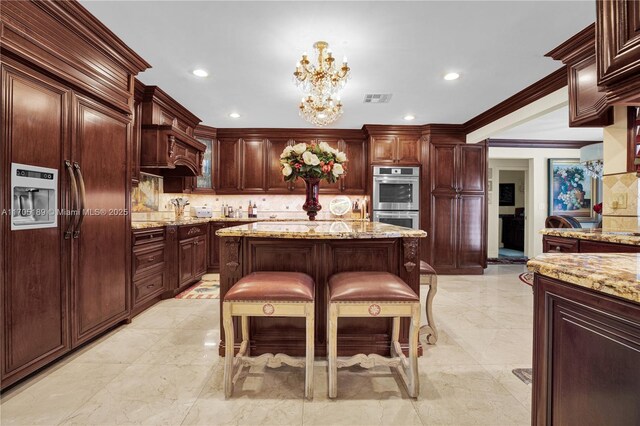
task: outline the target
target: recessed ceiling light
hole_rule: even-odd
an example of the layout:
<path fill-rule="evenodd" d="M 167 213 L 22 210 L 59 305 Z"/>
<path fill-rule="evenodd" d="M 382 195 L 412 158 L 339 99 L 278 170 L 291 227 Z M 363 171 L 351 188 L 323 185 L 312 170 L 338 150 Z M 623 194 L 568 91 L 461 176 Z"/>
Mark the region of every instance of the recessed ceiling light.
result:
<path fill-rule="evenodd" d="M 409 114 L 403 117 L 404 120 L 409 121 L 414 120 L 416 116 Z"/>
<path fill-rule="evenodd" d="M 458 79 L 460 76 L 458 73 L 452 72 L 451 73 L 447 73 L 444 77 L 444 79 L 449 81 Z"/>
<path fill-rule="evenodd" d="M 235 112 L 232 113 L 231 114 L 230 112 L 229 117 L 234 118 L 239 118 L 240 116 L 240 114 Z"/>
<path fill-rule="evenodd" d="M 209 74 L 206 70 L 202 69 L 194 69 L 192 72 L 195 76 L 200 77 L 208 77 L 209 75 Z"/>

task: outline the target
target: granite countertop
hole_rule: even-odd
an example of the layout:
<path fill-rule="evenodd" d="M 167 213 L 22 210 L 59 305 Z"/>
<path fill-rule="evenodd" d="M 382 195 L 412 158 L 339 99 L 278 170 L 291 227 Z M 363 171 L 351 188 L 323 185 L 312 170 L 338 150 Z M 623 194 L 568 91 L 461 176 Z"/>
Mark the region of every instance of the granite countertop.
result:
<path fill-rule="evenodd" d="M 175 225 L 189 225 L 213 222 L 245 222 L 249 223 L 262 222 L 309 222 L 309 220 L 305 218 L 278 217 L 274 218 L 267 217 L 253 218 L 244 217 L 240 218 L 213 217 L 211 218 L 194 218 L 190 217 L 185 219 L 177 220 L 140 221 L 133 221 L 131 226 L 133 230 L 144 229 Z M 315 222 L 332 222 L 338 220 L 344 222 L 369 222 L 369 219 L 357 219 L 349 218 L 339 219 L 336 218 L 332 219 L 320 219 Z"/>
<path fill-rule="evenodd" d="M 556 253 L 547 253 L 536 257 L 528 262 L 527 266 L 529 270 L 544 276 L 556 279 L 634 302 L 640 303 L 640 253 L 591 253 L 587 254 L 575 253 L 566 254 Z"/>
<path fill-rule="evenodd" d="M 640 245 L 640 230 L 612 229 L 599 229 L 577 228 L 547 228 L 540 231 L 540 233 L 544 235 L 578 239 L 605 242 L 629 245 Z"/>
<path fill-rule="evenodd" d="M 257 237 L 291 239 L 370 239 L 379 238 L 426 237 L 426 232 L 377 222 L 355 222 L 339 221 L 297 222 L 279 222 L 277 223 L 259 222 L 216 230 L 216 235 L 223 237 L 237 236 L 246 237 Z"/>

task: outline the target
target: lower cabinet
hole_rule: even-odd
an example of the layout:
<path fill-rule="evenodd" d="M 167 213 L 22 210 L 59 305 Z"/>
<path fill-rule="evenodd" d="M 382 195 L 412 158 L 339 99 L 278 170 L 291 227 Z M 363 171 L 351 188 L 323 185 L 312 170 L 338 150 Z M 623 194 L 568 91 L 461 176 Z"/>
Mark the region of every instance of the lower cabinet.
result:
<path fill-rule="evenodd" d="M 640 305 L 624 300 L 536 274 L 534 288 L 534 324 L 532 425 L 640 425 L 640 406 L 638 400 L 640 386 Z"/>
<path fill-rule="evenodd" d="M 640 246 L 587 240 L 583 240 L 572 238 L 544 235 L 543 238 L 543 250 L 546 254 L 547 252 L 558 253 L 640 253 Z"/>
<path fill-rule="evenodd" d="M 163 227 L 137 230 L 133 230 L 132 267 L 132 297 L 133 303 L 132 314 L 136 315 L 162 298 L 167 290 L 167 266 L 168 260 L 166 248 L 166 231 Z"/>
<path fill-rule="evenodd" d="M 179 286 L 182 287 L 198 279 L 207 272 L 206 235 L 179 242 Z"/>
<path fill-rule="evenodd" d="M 207 258 L 207 238 L 209 223 L 195 225 L 185 225 L 178 227 L 178 254 L 177 258 L 178 264 L 178 285 L 177 287 L 181 289 L 198 280 L 207 272 L 208 259 Z"/>

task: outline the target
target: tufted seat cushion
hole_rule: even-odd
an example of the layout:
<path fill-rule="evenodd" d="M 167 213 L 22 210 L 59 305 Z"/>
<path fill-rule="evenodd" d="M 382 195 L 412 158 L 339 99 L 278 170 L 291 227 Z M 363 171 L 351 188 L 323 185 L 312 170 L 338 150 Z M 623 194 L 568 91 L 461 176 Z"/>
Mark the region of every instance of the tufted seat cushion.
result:
<path fill-rule="evenodd" d="M 314 300 L 314 280 L 308 275 L 303 273 L 291 272 L 254 272 L 242 278 L 228 290 L 224 297 L 225 302 L 231 300 L 238 301 L 262 300 L 277 301 L 293 301 L 308 302 Z"/>
<path fill-rule="evenodd" d="M 401 279 L 397 276 L 386 272 L 345 272 L 336 274 L 330 277 L 329 284 L 330 298 L 331 302 L 346 301 L 419 301 L 418 295 Z"/>
<path fill-rule="evenodd" d="M 431 265 L 424 261 L 420 261 L 420 274 L 423 275 L 436 275 L 436 272 Z"/>

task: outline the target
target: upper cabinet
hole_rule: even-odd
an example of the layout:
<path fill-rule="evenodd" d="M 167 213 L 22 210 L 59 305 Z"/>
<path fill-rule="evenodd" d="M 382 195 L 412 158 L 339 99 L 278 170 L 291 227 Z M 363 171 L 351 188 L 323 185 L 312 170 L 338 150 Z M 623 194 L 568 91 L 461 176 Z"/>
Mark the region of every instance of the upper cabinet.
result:
<path fill-rule="evenodd" d="M 192 114 L 163 91 L 156 86 L 145 86 L 137 80 L 138 92 L 142 92 L 140 121 L 141 129 L 140 152 L 140 169 L 168 177 L 200 176 L 202 172 L 202 164 L 207 146 L 194 138 L 194 129 L 201 120 Z"/>
<path fill-rule="evenodd" d="M 205 151 L 202 156 L 202 164 L 201 173 L 198 177 L 186 178 L 191 180 L 192 188 L 192 192 L 197 193 L 214 193 L 213 164 L 213 155 L 216 139 L 216 128 L 200 125 L 194 129 L 194 135 L 197 140 L 206 146 Z"/>
<path fill-rule="evenodd" d="M 563 62 L 567 67 L 567 78 L 569 94 L 569 126 L 574 127 L 603 127 L 613 123 L 613 109 L 608 102 L 606 90 L 599 88 L 597 80 L 596 47 L 596 33 L 594 23 L 550 52 L 546 55 Z"/>
<path fill-rule="evenodd" d="M 421 139 L 421 130 L 420 126 L 396 126 L 368 125 L 364 127 L 368 136 L 369 142 L 371 165 L 420 165 Z"/>
<path fill-rule="evenodd" d="M 607 87 L 610 100 L 616 102 L 638 102 L 640 98 L 640 2 L 636 0 L 597 0 L 596 17 L 597 85 Z"/>
<path fill-rule="evenodd" d="M 366 139 L 360 130 L 349 130 L 323 131 L 303 129 L 218 129 L 216 143 L 214 149 L 214 180 L 213 185 L 217 194 L 237 194 L 268 193 L 279 194 L 304 193 L 305 187 L 304 182 L 285 182 L 279 158 L 285 147 L 297 143 L 326 142 L 332 147 L 346 153 L 349 160 L 346 167 L 347 172 L 339 181 L 332 183 L 323 181 L 319 187 L 322 194 L 366 194 L 368 176 Z"/>

